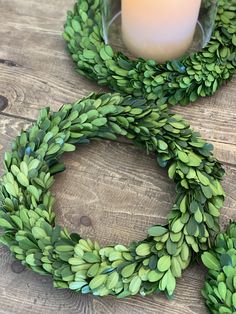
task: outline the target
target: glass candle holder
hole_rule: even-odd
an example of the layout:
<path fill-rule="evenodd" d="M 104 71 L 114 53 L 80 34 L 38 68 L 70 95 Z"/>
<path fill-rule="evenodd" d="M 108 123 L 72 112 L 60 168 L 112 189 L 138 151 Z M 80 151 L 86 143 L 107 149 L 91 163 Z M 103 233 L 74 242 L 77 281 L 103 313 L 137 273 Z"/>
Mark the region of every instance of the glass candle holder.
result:
<path fill-rule="evenodd" d="M 217 0 L 118 0 L 101 0 L 101 4 L 104 41 L 115 49 L 123 52 L 131 58 L 141 57 L 145 59 L 153 59 L 160 63 L 163 63 L 168 60 L 176 60 L 189 53 L 199 51 L 206 46 L 211 37 L 217 11 Z"/>

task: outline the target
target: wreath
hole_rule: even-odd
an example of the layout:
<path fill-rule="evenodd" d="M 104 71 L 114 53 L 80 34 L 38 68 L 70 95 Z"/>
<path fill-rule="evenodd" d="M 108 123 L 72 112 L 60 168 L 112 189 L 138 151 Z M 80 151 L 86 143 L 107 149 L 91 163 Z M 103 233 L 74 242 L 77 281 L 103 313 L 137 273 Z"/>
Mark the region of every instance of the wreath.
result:
<path fill-rule="evenodd" d="M 204 289 L 202 293 L 208 307 L 211 313 L 216 314 L 232 314 L 236 312 L 236 223 L 232 222 L 225 233 L 220 233 L 217 237 L 215 241 L 215 245 L 212 251 L 206 252 L 202 255 L 202 260 L 205 265 L 209 270 L 206 281 Z"/>
<path fill-rule="evenodd" d="M 158 64 L 152 60 L 143 60 L 141 57 L 135 60 L 131 60 L 121 52 L 114 51 L 110 45 L 106 45 L 102 31 L 101 0 L 77 0 L 73 11 L 69 11 L 63 35 L 68 44 L 69 51 L 77 66 L 77 71 L 84 76 L 97 81 L 99 85 L 104 85 L 123 94 L 133 95 L 135 97 L 144 97 L 149 100 L 154 100 L 158 106 L 165 103 L 173 105 L 178 104 L 185 105 L 196 100 L 200 97 L 210 96 L 215 93 L 222 83 L 230 79 L 234 74 L 236 66 L 236 0 L 218 0 L 219 4 L 214 32 L 209 43 L 202 51 L 186 56 L 181 59 L 167 62 L 164 64 Z"/>
<path fill-rule="evenodd" d="M 221 165 L 212 155 L 212 145 L 205 142 L 199 134 L 190 129 L 188 124 L 181 116 L 170 113 L 166 105 L 156 106 L 155 102 L 132 98 L 131 96 L 123 97 L 118 94 L 93 94 L 71 105 L 65 105 L 57 112 L 52 113 L 49 108 L 42 109 L 37 122 L 18 136 L 12 144 L 12 151 L 5 154 L 5 173 L 1 180 L 0 193 L 0 226 L 4 231 L 0 238 L 2 243 L 8 246 L 16 258 L 35 272 L 52 276 L 55 288 L 68 288 L 83 293 L 92 293 L 98 296 L 115 295 L 120 298 L 136 294 L 147 295 L 164 290 L 168 296 L 172 296 L 176 286 L 176 281 L 198 253 L 208 249 L 211 235 L 219 231 L 218 219 L 224 199 L 224 192 L 220 183 L 224 173 Z M 115 140 L 120 134 L 150 152 L 156 153 L 158 165 L 168 168 L 168 177 L 176 183 L 176 199 L 168 218 L 168 225 L 156 225 L 149 228 L 147 238 L 127 246 L 120 244 L 106 246 L 101 248 L 97 242 L 81 238 L 79 234 L 70 234 L 67 229 L 56 224 L 53 210 L 54 198 L 49 190 L 53 183 L 55 174 L 66 169 L 59 159 L 64 152 L 75 151 L 75 145 L 82 145 L 94 139 L 104 139 Z"/>

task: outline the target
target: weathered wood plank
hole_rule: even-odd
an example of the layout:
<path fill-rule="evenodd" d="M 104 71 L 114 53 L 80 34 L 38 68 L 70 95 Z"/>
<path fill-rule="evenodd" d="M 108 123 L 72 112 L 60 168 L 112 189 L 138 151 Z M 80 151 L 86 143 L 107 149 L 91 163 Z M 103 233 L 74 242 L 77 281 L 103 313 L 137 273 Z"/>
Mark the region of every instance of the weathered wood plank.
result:
<path fill-rule="evenodd" d="M 66 17 L 66 13 L 68 9 L 72 8 L 74 0 L 61 0 L 56 3 L 44 0 L 39 2 L 30 0 L 20 2 L 15 0 L 11 1 L 0 0 L 0 10 L 1 14 L 0 25 L 0 36 L 1 40 L 0 59 L 0 95 L 6 96 L 9 100 L 9 106 L 6 110 L 6 112 L 23 116 L 28 117 L 30 113 L 34 118 L 37 114 L 37 109 L 49 103 L 54 109 L 64 102 L 69 102 L 82 97 L 92 92 L 101 90 L 96 83 L 83 79 L 75 72 L 74 65 L 66 49 L 66 45 L 61 35 Z"/>
<path fill-rule="evenodd" d="M 57 176 L 53 191 L 57 199 L 56 210 L 59 222 L 73 231 L 79 231 L 83 237 L 97 238 L 101 243 L 123 243 L 144 238 L 148 226 L 155 223 L 164 223 L 168 211 L 174 198 L 172 185 L 167 178 L 165 171 L 158 169 L 153 155 L 148 156 L 128 143 L 94 142 L 63 158 L 67 166 L 67 171 Z M 64 102 L 71 102 L 92 92 L 103 90 L 94 83 L 76 75 L 73 63 L 67 53 L 61 34 L 67 10 L 73 5 L 74 0 L 42 1 L 30 0 L 0 0 L 0 94 L 8 98 L 9 105 L 0 116 L 0 163 L 2 163 L 2 152 L 10 148 L 10 143 L 23 126 L 27 126 L 30 119 L 35 119 L 40 108 L 49 105 L 56 111 Z M 178 283 L 175 300 L 169 302 L 162 296 L 157 295 L 147 298 L 136 297 L 123 300 L 117 300 L 111 297 L 102 299 L 89 296 L 81 296 L 68 291 L 54 289 L 49 277 L 43 277 L 26 270 L 12 259 L 7 249 L 0 247 L 0 302 L 1 306 L 0 313 L 8 314 L 55 313 L 114 313 L 121 314 L 130 313 L 203 314 L 207 313 L 200 294 L 205 271 L 198 265 L 186 271 Z M 236 174 L 236 77 L 225 86 L 213 97 L 199 100 L 196 104 L 186 107 L 177 107 L 173 109 L 187 118 L 193 127 L 200 131 L 204 137 L 215 145 L 215 154 L 225 165 L 227 175 L 224 180 L 224 185 L 227 195 L 220 222 L 224 227 L 230 219 L 236 219 L 236 194 L 235 190 Z"/>

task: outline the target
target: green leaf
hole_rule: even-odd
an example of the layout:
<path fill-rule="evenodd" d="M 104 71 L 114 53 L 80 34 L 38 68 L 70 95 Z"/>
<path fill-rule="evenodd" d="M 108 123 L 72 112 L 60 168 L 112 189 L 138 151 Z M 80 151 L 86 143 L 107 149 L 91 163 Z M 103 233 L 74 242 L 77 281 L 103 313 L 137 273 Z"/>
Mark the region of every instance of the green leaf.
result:
<path fill-rule="evenodd" d="M 168 171 L 168 175 L 170 179 L 173 179 L 175 175 L 176 171 L 176 163 L 174 163 L 169 167 Z"/>
<path fill-rule="evenodd" d="M 232 312 L 228 307 L 222 306 L 219 308 L 219 314 L 235 314 L 233 313 Z"/>
<path fill-rule="evenodd" d="M 109 46 L 103 46 L 105 47 L 101 48 L 100 52 L 100 56 L 104 61 L 112 59 L 113 55 L 113 51 L 111 47 Z"/>
<path fill-rule="evenodd" d="M 138 293 L 140 289 L 142 281 L 139 277 L 140 276 L 135 276 L 131 281 L 129 286 L 129 290 L 131 293 L 131 295 L 134 295 Z"/>
<path fill-rule="evenodd" d="M 208 186 L 210 183 L 209 179 L 204 175 L 201 171 L 197 170 L 197 175 L 199 180 L 203 185 Z"/>
<path fill-rule="evenodd" d="M 227 290 L 226 284 L 224 282 L 220 282 L 218 285 L 218 290 L 221 297 L 222 301 L 225 301 Z"/>
<path fill-rule="evenodd" d="M 126 278 L 130 277 L 134 272 L 137 265 L 136 263 L 131 263 L 133 264 L 130 264 L 124 267 L 121 272 L 121 275 Z"/>
<path fill-rule="evenodd" d="M 181 221 L 181 219 L 177 219 L 176 222 L 175 220 L 171 227 L 171 229 L 174 233 L 178 233 L 179 232 L 183 229 L 184 225 Z"/>
<path fill-rule="evenodd" d="M 119 278 L 119 274 L 117 272 L 113 272 L 113 273 L 109 275 L 106 283 L 106 287 L 110 290 L 114 289 L 116 286 L 118 282 Z"/>
<path fill-rule="evenodd" d="M 157 140 L 158 148 L 163 151 L 165 151 L 168 147 L 168 145 L 162 140 Z"/>
<path fill-rule="evenodd" d="M 57 247 L 56 245 L 56 250 L 59 252 L 67 252 L 74 251 L 74 247 L 70 245 L 58 245 Z"/>
<path fill-rule="evenodd" d="M 40 163 L 41 162 L 37 159 L 33 159 L 29 164 L 28 166 L 28 170 L 30 171 L 34 169 L 37 169 L 39 167 Z"/>
<path fill-rule="evenodd" d="M 26 263 L 30 265 L 31 266 L 37 266 L 36 262 L 35 261 L 34 254 L 30 254 L 26 256 Z"/>
<path fill-rule="evenodd" d="M 193 236 L 194 236 L 197 230 L 198 226 L 196 221 L 192 215 L 188 222 L 186 226 L 187 231 L 188 235 Z"/>
<path fill-rule="evenodd" d="M 148 233 L 149 235 L 154 237 L 161 236 L 167 233 L 168 231 L 169 230 L 164 227 L 160 226 L 154 226 L 148 229 Z"/>
<path fill-rule="evenodd" d="M 90 289 L 93 290 L 97 289 L 99 287 L 106 282 L 106 281 L 108 277 L 107 275 L 103 274 L 102 275 L 98 275 L 91 280 L 89 284 Z"/>
<path fill-rule="evenodd" d="M 87 276 L 90 277 L 95 277 L 97 275 L 100 268 L 100 264 L 98 263 L 96 263 L 92 265 L 89 269 L 87 273 Z"/>
<path fill-rule="evenodd" d="M 232 299 L 232 303 L 235 309 L 236 309 L 236 291 L 234 294 L 233 292 Z M 235 45 L 236 47 L 236 42 Z"/>
<path fill-rule="evenodd" d="M 99 127 L 105 125 L 107 123 L 107 119 L 105 118 L 98 118 L 96 119 L 92 121 L 91 120 L 92 125 Z"/>
<path fill-rule="evenodd" d="M 71 257 L 68 259 L 68 263 L 73 266 L 76 266 L 84 264 L 84 260 L 78 257 Z"/>
<path fill-rule="evenodd" d="M 0 218 L 0 226 L 1 228 L 10 229 L 15 229 L 13 225 L 9 222 L 6 220 L 2 218 Z"/>
<path fill-rule="evenodd" d="M 178 158 L 184 163 L 188 164 L 189 160 L 189 159 L 188 155 L 184 152 L 182 151 L 178 151 Z"/>
<path fill-rule="evenodd" d="M 28 167 L 26 162 L 24 161 L 23 160 L 20 164 L 20 168 L 21 172 L 27 176 L 28 176 Z"/>
<path fill-rule="evenodd" d="M 32 195 L 33 195 L 36 200 L 39 201 L 40 195 L 40 194 L 38 190 L 35 186 L 31 185 L 27 186 L 27 191 Z"/>
<path fill-rule="evenodd" d="M 182 123 L 180 122 L 170 122 L 170 125 L 177 129 L 185 129 L 186 127 L 182 121 Z"/>
<path fill-rule="evenodd" d="M 57 144 L 53 144 L 52 147 L 51 145 L 46 154 L 47 155 L 52 155 L 57 153 L 61 149 L 61 145 Z"/>
<path fill-rule="evenodd" d="M 170 234 L 170 238 L 172 242 L 179 242 L 182 236 L 182 233 L 181 232 L 177 233 L 175 233 L 171 232 Z"/>
<path fill-rule="evenodd" d="M 22 186 L 27 187 L 29 186 L 29 181 L 27 177 L 21 172 L 19 174 L 18 172 L 17 179 L 18 181 Z"/>
<path fill-rule="evenodd" d="M 127 290 L 125 290 L 123 291 L 117 295 L 118 300 L 119 299 L 124 298 L 130 296 L 130 292 Z"/>
<path fill-rule="evenodd" d="M 16 225 L 19 229 L 23 229 L 23 223 L 19 216 L 13 215 L 11 215 L 11 218 L 12 220 Z"/>
<path fill-rule="evenodd" d="M 230 255 L 228 254 L 221 254 L 220 259 L 220 263 L 223 269 L 224 266 L 232 266 L 232 259 Z"/>
<path fill-rule="evenodd" d="M 185 195 L 180 203 L 180 211 L 183 213 L 185 213 L 187 209 L 187 195 Z"/>
<path fill-rule="evenodd" d="M 199 206 L 198 202 L 194 201 L 193 200 L 190 204 L 190 209 L 191 213 L 196 213 L 198 211 L 199 207 Z"/>
<path fill-rule="evenodd" d="M 87 283 L 87 282 L 83 280 L 76 282 L 72 282 L 69 284 L 69 288 L 72 290 L 81 290 L 82 287 L 88 284 Z"/>
<path fill-rule="evenodd" d="M 33 227 L 32 229 L 32 233 L 36 240 L 37 239 L 45 239 L 43 238 L 47 237 L 47 233 L 44 231 L 45 230 L 39 227 Z"/>
<path fill-rule="evenodd" d="M 63 146 L 63 151 L 66 152 L 71 152 L 75 151 L 76 148 L 75 145 L 69 144 L 70 143 L 65 143 Z"/>
<path fill-rule="evenodd" d="M 221 268 L 220 262 L 219 261 L 212 253 L 208 252 L 204 252 L 201 257 L 203 263 L 208 269 L 213 270 L 219 271 Z"/>
<path fill-rule="evenodd" d="M 218 217 L 220 216 L 220 212 L 218 208 L 217 208 L 210 202 L 208 202 L 209 213 L 214 217 Z"/>
<path fill-rule="evenodd" d="M 201 223 L 203 219 L 203 216 L 200 210 L 199 209 L 195 212 L 194 216 L 194 220 L 195 219 L 197 223 Z"/>
<path fill-rule="evenodd" d="M 83 258 L 86 262 L 91 263 L 95 263 L 100 262 L 100 257 L 99 257 L 92 252 L 86 252 L 85 254 L 84 252 Z"/>
<path fill-rule="evenodd" d="M 181 259 L 185 262 L 189 259 L 190 253 L 189 247 L 185 241 L 182 245 L 181 254 Z"/>
<path fill-rule="evenodd" d="M 164 291 L 166 288 L 168 279 L 168 275 L 166 272 L 162 278 L 159 283 L 159 287 L 160 291 Z"/>
<path fill-rule="evenodd" d="M 168 276 L 167 284 L 166 288 L 169 296 L 172 296 L 176 287 L 176 280 L 174 276 L 173 275 L 170 270 L 167 272 Z"/>
<path fill-rule="evenodd" d="M 71 24 L 75 32 L 79 32 L 81 29 L 80 23 L 76 20 L 74 18 L 71 22 Z"/>
<path fill-rule="evenodd" d="M 114 247 L 116 251 L 121 252 L 129 252 L 129 250 L 126 246 L 118 244 L 119 245 L 117 245 Z"/>
<path fill-rule="evenodd" d="M 150 254 L 151 252 L 151 248 L 149 243 L 143 243 L 139 245 L 136 249 L 136 251 L 137 255 L 142 256 L 146 256 Z"/>
<path fill-rule="evenodd" d="M 232 38 L 232 42 L 235 47 L 236 45 L 236 34 L 234 34 Z"/>
<path fill-rule="evenodd" d="M 175 255 L 177 251 L 178 248 L 176 243 L 172 242 L 169 238 L 166 244 L 166 246 L 167 252 L 171 255 Z"/>
<path fill-rule="evenodd" d="M 188 179 L 192 179 L 196 178 L 196 173 L 194 169 L 193 168 L 189 168 L 189 171 L 186 177 Z"/>
<path fill-rule="evenodd" d="M 189 160 L 187 164 L 188 166 L 193 167 L 197 167 L 202 163 L 202 159 L 199 156 L 192 152 L 189 152 L 188 154 Z"/>
<path fill-rule="evenodd" d="M 5 185 L 6 191 L 7 189 L 8 194 L 14 196 L 16 199 L 18 196 L 18 189 L 16 189 L 16 187 L 11 183 L 6 183 Z"/>
<path fill-rule="evenodd" d="M 160 280 L 163 276 L 164 275 L 163 272 L 158 272 L 157 270 L 153 270 L 149 272 L 148 275 L 148 280 L 151 282 L 156 282 Z"/>
<path fill-rule="evenodd" d="M 204 195 L 207 199 L 211 199 L 213 194 L 211 188 L 210 187 L 201 185 L 201 188 Z"/>
<path fill-rule="evenodd" d="M 11 171 L 13 175 L 17 176 L 20 171 L 20 169 L 15 165 L 11 165 Z"/>
<path fill-rule="evenodd" d="M 182 270 L 177 258 L 173 256 L 171 260 L 171 271 L 174 277 L 179 278 L 181 277 Z"/>
<path fill-rule="evenodd" d="M 168 270 L 170 268 L 171 264 L 171 260 L 170 256 L 166 255 L 163 256 L 158 260 L 157 267 L 160 272 L 164 272 Z"/>

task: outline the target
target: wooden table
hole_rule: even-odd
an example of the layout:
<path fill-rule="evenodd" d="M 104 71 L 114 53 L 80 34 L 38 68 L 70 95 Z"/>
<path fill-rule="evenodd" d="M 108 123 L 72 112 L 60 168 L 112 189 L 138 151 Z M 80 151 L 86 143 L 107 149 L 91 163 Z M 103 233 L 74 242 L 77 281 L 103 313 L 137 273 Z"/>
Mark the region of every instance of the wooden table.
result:
<path fill-rule="evenodd" d="M 128 243 L 132 240 L 143 239 L 149 226 L 156 223 L 163 223 L 173 200 L 173 186 L 168 180 L 165 172 L 157 168 L 154 156 L 146 154 L 128 143 L 102 141 L 84 147 L 64 158 L 67 168 L 65 173 L 58 175 L 53 191 L 57 198 L 56 210 L 59 222 L 65 225 L 72 231 L 79 231 L 83 236 L 99 239 L 101 243 Z M 101 91 L 100 87 L 76 74 L 73 64 L 67 52 L 61 34 L 67 11 L 72 5 L 74 0 L 41 1 L 31 0 L 0 0 L 0 138 L 1 164 L 4 151 L 10 148 L 11 141 L 23 127 L 27 127 L 36 117 L 40 108 L 49 105 L 56 110 L 64 103 L 71 102 L 84 96 L 93 91 Z M 140 313 L 207 314 L 200 292 L 204 278 L 204 269 L 198 265 L 190 267 L 179 281 L 174 301 L 167 301 L 163 295 L 156 295 L 147 298 L 137 297 L 119 300 L 112 297 L 102 298 L 94 298 L 90 296 L 82 296 L 69 291 L 53 289 L 50 278 L 40 276 L 28 270 L 12 258 L 7 248 L 0 247 L 0 313 L 9 314 L 55 313 L 59 314 L 86 313 L 108 314 Z M 203 99 L 188 107 L 175 107 L 175 111 L 184 115 L 197 130 L 208 140 L 215 145 L 215 155 L 223 162 L 227 174 L 224 180 L 224 186 L 227 193 L 227 197 L 221 218 L 222 225 L 226 225 L 229 219 L 236 219 L 236 76 L 232 81 L 222 88 L 214 97 Z M 4 173 L 1 166 L 0 174 Z"/>

